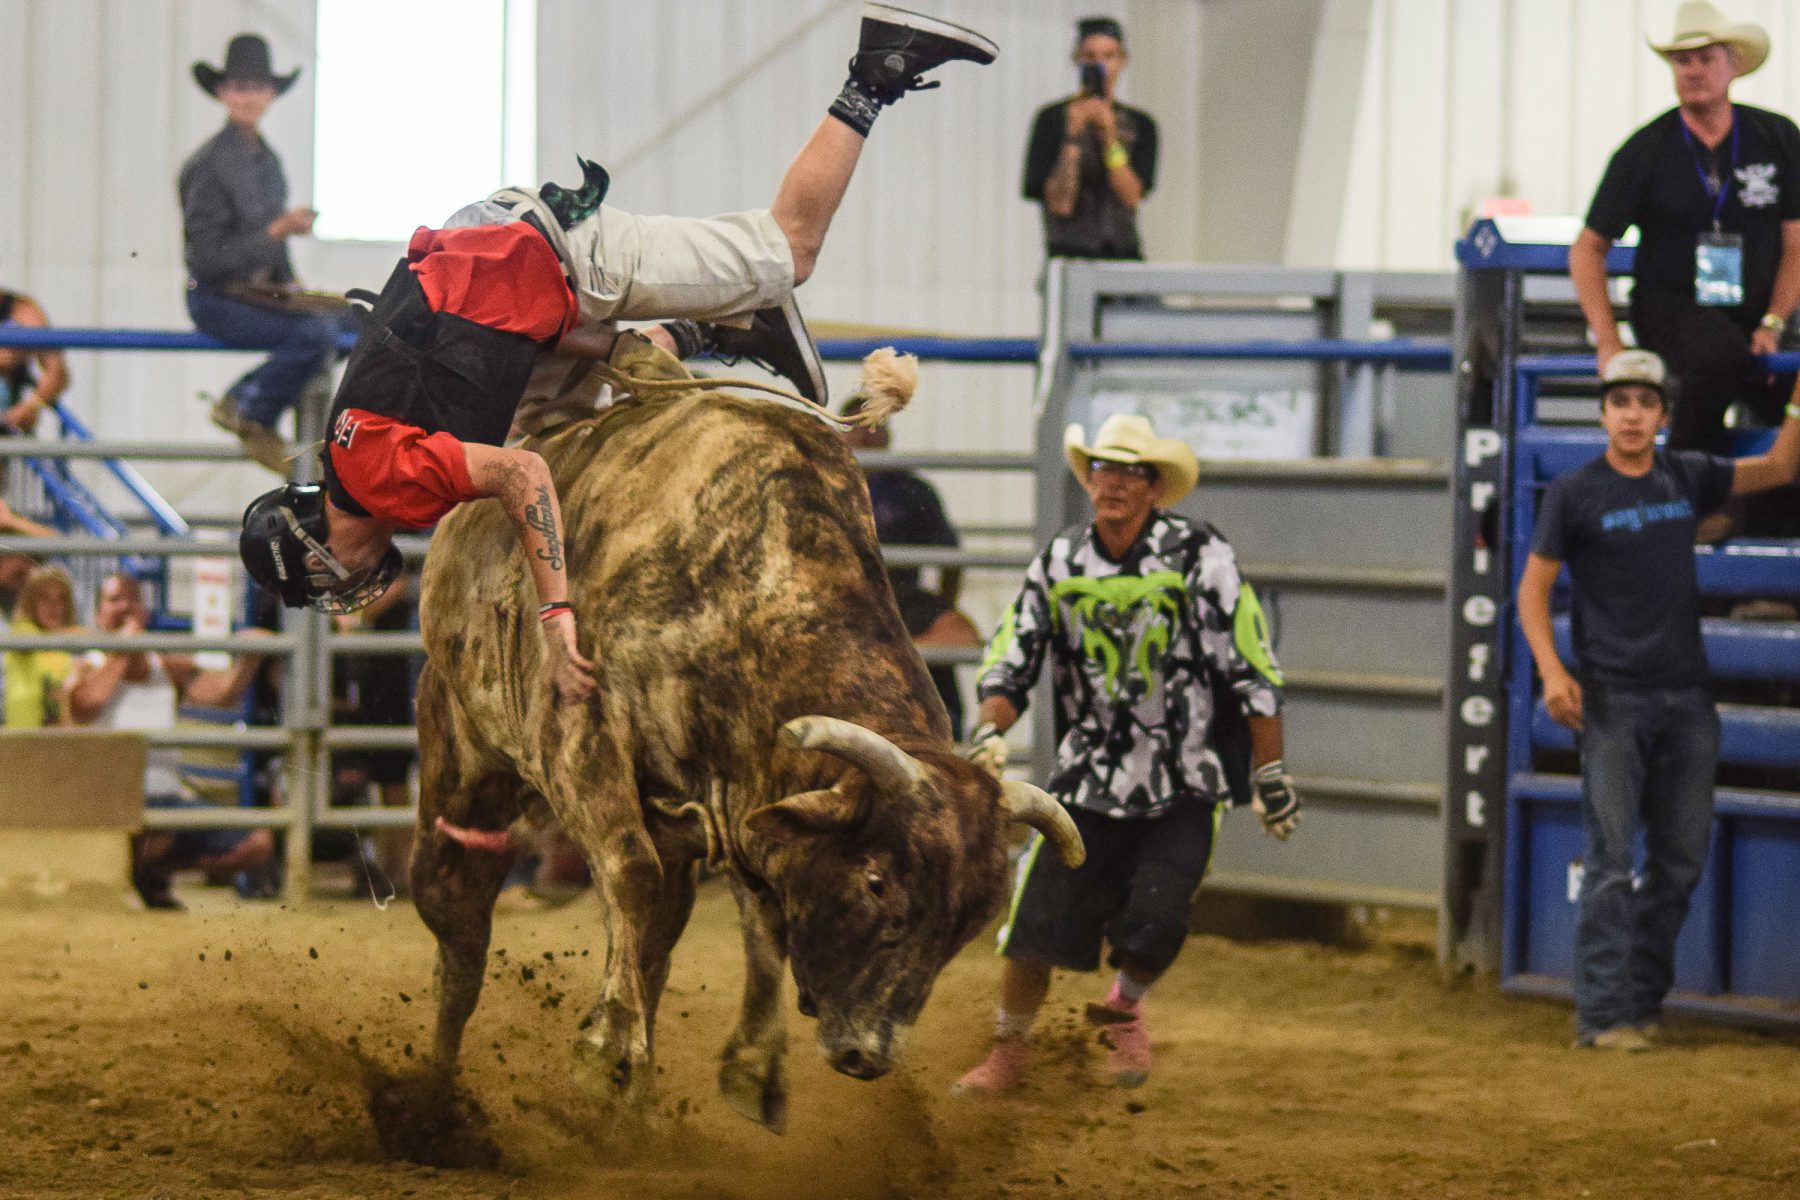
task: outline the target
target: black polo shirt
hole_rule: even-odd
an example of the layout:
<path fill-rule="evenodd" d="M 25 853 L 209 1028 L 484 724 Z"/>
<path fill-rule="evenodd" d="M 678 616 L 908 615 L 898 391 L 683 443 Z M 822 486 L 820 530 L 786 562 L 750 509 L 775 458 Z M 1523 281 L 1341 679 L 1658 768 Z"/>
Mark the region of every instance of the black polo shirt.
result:
<path fill-rule="evenodd" d="M 1685 138 L 1678 108 L 1665 112 L 1637 131 L 1615 152 L 1590 205 L 1585 225 L 1608 240 L 1615 240 L 1634 224 L 1641 232 L 1633 274 L 1637 292 L 1659 299 L 1694 303 L 1695 248 L 1698 236 L 1712 228 L 1715 202 L 1702 180 L 1703 172 L 1722 179 L 1728 190 L 1719 218 L 1721 230 L 1743 236 L 1743 305 L 1725 310 L 1745 326 L 1753 326 L 1766 311 L 1781 256 L 1781 222 L 1800 218 L 1800 131 L 1788 117 L 1740 103 L 1733 108 L 1738 145 L 1732 162 L 1732 134 L 1710 151 L 1698 138 Z"/>
<path fill-rule="evenodd" d="M 1076 210 L 1067 218 L 1056 217 L 1043 208 L 1046 249 L 1049 256 L 1136 260 L 1143 258 L 1135 211 L 1122 204 L 1112 192 L 1104 162 L 1104 148 L 1092 128 L 1083 132 Z M 1026 199 L 1043 203 L 1045 185 L 1060 155 L 1067 131 L 1067 110 L 1073 98 L 1046 106 L 1037 112 L 1028 144 L 1022 191 Z M 1159 139 L 1154 119 L 1141 110 L 1115 102 L 1118 141 L 1127 150 L 1131 167 L 1148 195 L 1155 185 Z"/>

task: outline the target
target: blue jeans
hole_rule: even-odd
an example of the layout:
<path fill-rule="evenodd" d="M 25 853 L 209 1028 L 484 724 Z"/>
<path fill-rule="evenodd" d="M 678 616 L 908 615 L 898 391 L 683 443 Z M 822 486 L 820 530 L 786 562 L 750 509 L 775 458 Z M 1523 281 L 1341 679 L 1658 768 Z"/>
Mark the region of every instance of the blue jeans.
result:
<path fill-rule="evenodd" d="M 187 290 L 187 310 L 199 330 L 235 348 L 272 351 L 265 362 L 236 381 L 226 392 L 236 401 L 240 415 L 263 426 L 272 428 L 282 413 L 295 404 L 309 381 L 335 358 L 338 336 L 348 323 L 319 315 L 284 312 L 244 302 L 198 285 Z"/>
<path fill-rule="evenodd" d="M 1674 947 L 1705 861 L 1710 835 L 1720 725 L 1708 688 L 1634 689 L 1593 685 L 1584 689 L 1580 742 L 1586 847 L 1575 934 L 1575 990 L 1578 1032 L 1588 1036 L 1619 1025 L 1657 1020 L 1674 976 Z M 1645 835 L 1646 860 L 1634 887 L 1633 866 L 1635 839 L 1640 827 Z"/>

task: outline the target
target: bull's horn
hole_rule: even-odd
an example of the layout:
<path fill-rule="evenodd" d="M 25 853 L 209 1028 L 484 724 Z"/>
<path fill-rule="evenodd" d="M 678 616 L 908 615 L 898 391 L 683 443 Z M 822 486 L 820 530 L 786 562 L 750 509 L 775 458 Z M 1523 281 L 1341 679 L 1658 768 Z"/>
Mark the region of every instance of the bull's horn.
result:
<path fill-rule="evenodd" d="M 807 715 L 788 721 L 780 731 L 790 742 L 802 748 L 830 754 L 852 764 L 867 774 L 884 795 L 905 795 L 915 790 L 923 781 L 923 773 L 917 762 L 881 735 L 847 720 L 821 715 Z"/>
<path fill-rule="evenodd" d="M 1016 780 L 1001 780 L 1001 802 L 1004 809 L 1015 819 L 1038 831 L 1054 844 L 1065 864 L 1071 868 L 1078 867 L 1085 860 L 1085 848 L 1079 831 L 1063 805 L 1047 792 L 1031 784 Z"/>

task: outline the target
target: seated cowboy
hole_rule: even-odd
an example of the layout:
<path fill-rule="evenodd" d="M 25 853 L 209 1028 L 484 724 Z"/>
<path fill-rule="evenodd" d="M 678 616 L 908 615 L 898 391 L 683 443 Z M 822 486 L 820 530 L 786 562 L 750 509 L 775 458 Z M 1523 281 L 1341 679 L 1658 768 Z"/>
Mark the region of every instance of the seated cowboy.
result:
<path fill-rule="evenodd" d="M 987 39 L 949 23 L 871 2 L 864 7 L 859 46 L 843 89 L 788 170 L 769 209 L 705 219 L 634 216 L 603 205 L 607 174 L 587 161 L 581 187 L 508 188 L 455 214 L 443 230 L 421 229 L 375 303 L 333 402 L 320 485 L 288 485 L 254 501 L 245 512 L 239 551 L 251 576 L 290 606 L 349 612 L 379 596 L 400 571 L 392 537 L 401 528 L 428 528 L 463 500 L 499 498 L 516 527 L 537 588 L 558 696 L 568 703 L 593 691 L 593 664 L 581 654 L 568 594 L 559 502 L 546 465 L 536 453 L 503 445 L 522 397 L 569 362 L 611 353 L 615 321 L 673 319 L 750 327 L 751 342 L 816 403 L 825 400 L 822 372 L 791 295 L 810 274 L 874 119 L 908 91 L 928 88 L 921 75 L 950 61 L 991 62 L 997 50 Z M 722 330 L 677 322 L 651 333 L 665 348 L 754 354 Z"/>

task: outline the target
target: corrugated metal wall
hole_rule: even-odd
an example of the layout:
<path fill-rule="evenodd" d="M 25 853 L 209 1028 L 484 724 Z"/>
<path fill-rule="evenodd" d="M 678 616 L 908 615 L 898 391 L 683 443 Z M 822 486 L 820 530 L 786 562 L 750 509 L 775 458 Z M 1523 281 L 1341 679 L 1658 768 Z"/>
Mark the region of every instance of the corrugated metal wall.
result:
<path fill-rule="evenodd" d="M 1538 213 L 1583 214 L 1608 158 L 1632 129 L 1675 104 L 1669 69 L 1644 43 L 1647 32 L 1664 41 L 1674 28 L 1675 0 L 1361 0 L 1368 16 L 1346 36 L 1366 36 L 1365 72 L 1345 184 L 1344 211 L 1332 265 L 1389 269 L 1439 269 L 1451 264 L 1450 247 L 1480 200 L 1501 193 L 1529 198 Z M 1731 19 L 1761 23 L 1772 34 L 1773 52 L 1763 69 L 1733 86 L 1733 99 L 1790 113 L 1800 106 L 1800 7 L 1789 0 L 1731 0 L 1723 5 Z"/>

